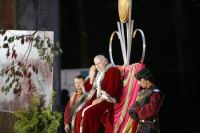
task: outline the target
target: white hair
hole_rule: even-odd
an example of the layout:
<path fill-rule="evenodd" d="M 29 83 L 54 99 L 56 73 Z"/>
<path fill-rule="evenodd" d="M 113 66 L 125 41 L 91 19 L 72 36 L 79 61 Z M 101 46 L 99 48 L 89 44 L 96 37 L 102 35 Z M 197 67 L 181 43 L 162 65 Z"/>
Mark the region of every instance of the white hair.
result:
<path fill-rule="evenodd" d="M 103 55 L 96 55 L 94 58 L 94 60 L 98 59 L 104 62 L 106 66 L 107 63 L 108 65 L 108 59 Z"/>

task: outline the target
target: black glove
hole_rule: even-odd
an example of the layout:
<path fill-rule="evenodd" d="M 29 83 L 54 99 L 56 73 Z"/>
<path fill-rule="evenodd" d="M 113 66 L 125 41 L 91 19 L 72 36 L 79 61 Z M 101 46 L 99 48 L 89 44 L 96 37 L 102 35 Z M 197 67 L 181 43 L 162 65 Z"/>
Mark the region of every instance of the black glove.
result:
<path fill-rule="evenodd" d="M 131 118 L 137 121 L 139 119 L 137 114 L 136 114 L 134 106 L 132 106 L 129 111 L 129 114 Z"/>

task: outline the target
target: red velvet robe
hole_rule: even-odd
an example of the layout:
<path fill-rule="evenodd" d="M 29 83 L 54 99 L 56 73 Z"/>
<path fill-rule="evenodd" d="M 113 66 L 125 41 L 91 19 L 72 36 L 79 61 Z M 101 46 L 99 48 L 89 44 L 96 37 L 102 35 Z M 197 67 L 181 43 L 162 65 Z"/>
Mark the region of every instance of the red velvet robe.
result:
<path fill-rule="evenodd" d="M 84 114 L 83 120 L 82 133 L 98 133 L 101 122 L 103 124 L 105 128 L 105 132 L 110 133 L 112 133 L 114 129 L 114 103 L 109 102 L 105 100 L 87 109 Z M 101 89 L 111 96 L 112 97 L 118 99 L 120 95 L 121 81 L 121 77 L 119 69 L 118 69 L 114 67 L 110 67 L 105 73 L 103 80 L 102 79 Z"/>

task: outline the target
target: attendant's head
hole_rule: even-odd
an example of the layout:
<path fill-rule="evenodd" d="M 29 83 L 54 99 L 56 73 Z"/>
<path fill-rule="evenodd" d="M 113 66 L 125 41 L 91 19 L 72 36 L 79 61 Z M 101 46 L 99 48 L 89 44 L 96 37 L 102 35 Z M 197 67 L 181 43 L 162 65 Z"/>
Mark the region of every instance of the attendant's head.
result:
<path fill-rule="evenodd" d="M 108 63 L 107 57 L 106 59 L 103 55 L 98 55 L 94 57 L 94 63 L 98 71 L 102 71 Z"/>
<path fill-rule="evenodd" d="M 76 89 L 83 90 L 84 86 L 84 77 L 81 75 L 77 75 L 74 79 L 75 90 Z"/>
<path fill-rule="evenodd" d="M 149 69 L 145 68 L 142 69 L 135 74 L 136 80 L 137 78 L 138 83 L 142 88 L 147 89 L 154 85 L 154 77 L 152 73 L 151 73 Z"/>
<path fill-rule="evenodd" d="M 91 77 L 95 77 L 97 69 L 96 69 L 95 65 L 92 65 L 89 70 L 89 76 Z"/>

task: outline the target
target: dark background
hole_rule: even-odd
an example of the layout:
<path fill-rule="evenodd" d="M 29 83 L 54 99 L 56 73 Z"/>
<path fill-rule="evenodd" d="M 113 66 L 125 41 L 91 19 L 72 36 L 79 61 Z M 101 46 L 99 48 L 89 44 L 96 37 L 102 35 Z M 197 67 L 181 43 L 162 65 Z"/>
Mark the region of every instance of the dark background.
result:
<path fill-rule="evenodd" d="M 133 0 L 132 18 L 135 20 L 134 28 L 139 28 L 143 30 L 145 34 L 147 47 L 146 56 L 144 61 L 147 67 L 152 70 L 156 77 L 157 84 L 165 94 L 165 99 L 160 114 L 160 121 L 161 133 L 179 132 L 190 133 L 198 133 L 200 128 L 199 115 L 199 109 L 197 109 L 199 105 L 199 90 L 198 83 L 199 79 L 198 54 L 198 47 L 200 39 L 199 33 L 200 27 L 200 2 L 196 0 Z M 60 0 L 61 26 L 61 46 L 63 50 L 63 54 L 61 56 L 61 68 L 65 69 L 89 67 L 93 62 L 93 57 L 98 54 L 103 54 L 109 58 L 108 46 L 111 33 L 117 29 L 118 13 L 118 0 Z M 131 64 L 140 61 L 141 51 L 141 43 L 138 38 L 132 43 Z M 116 64 L 123 64 L 120 46 L 116 38 L 113 44 L 113 55 Z"/>

